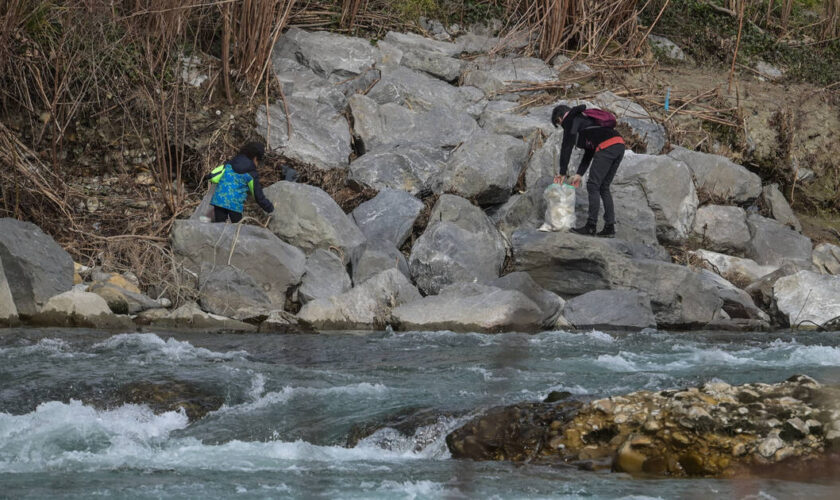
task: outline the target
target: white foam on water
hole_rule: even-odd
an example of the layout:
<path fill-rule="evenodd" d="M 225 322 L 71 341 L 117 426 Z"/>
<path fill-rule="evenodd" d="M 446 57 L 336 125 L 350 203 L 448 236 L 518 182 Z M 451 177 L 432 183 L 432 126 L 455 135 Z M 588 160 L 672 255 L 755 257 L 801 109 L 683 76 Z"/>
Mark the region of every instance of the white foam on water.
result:
<path fill-rule="evenodd" d="M 840 348 L 820 345 L 814 346 L 803 346 L 799 345 L 791 354 L 787 362 L 791 365 L 807 365 L 830 366 L 840 366 Z"/>
<path fill-rule="evenodd" d="M 131 355 L 142 354 L 146 355 L 153 354 L 170 361 L 182 361 L 190 359 L 232 360 L 244 358 L 248 353 L 244 351 L 215 352 L 204 348 L 194 346 L 186 341 L 180 341 L 171 337 L 165 340 L 153 333 L 132 333 L 115 335 L 104 341 L 93 345 L 93 349 L 110 350 L 127 350 Z"/>
<path fill-rule="evenodd" d="M 390 480 L 384 480 L 374 489 L 378 492 L 385 493 L 409 500 L 414 500 L 420 498 L 440 498 L 448 494 L 457 493 L 449 490 L 442 484 L 428 480 L 412 481 L 405 481 L 401 482 Z"/>
<path fill-rule="evenodd" d="M 339 467 L 346 462 L 348 471 L 358 467 L 358 462 L 371 462 L 378 466 L 400 461 L 435 458 L 441 455 L 440 449 L 445 450 L 445 434 L 456 424 L 454 420 L 419 429 L 412 447 L 383 448 L 371 442 L 363 442 L 354 448 L 316 445 L 302 441 L 287 442 L 281 441 L 256 442 L 232 441 L 217 445 L 204 444 L 196 438 L 172 436 L 172 432 L 187 427 L 188 421 L 184 412 L 169 412 L 156 415 L 146 406 L 126 405 L 110 410 L 98 410 L 74 400 L 67 404 L 55 401 L 39 405 L 34 412 L 23 415 L 0 414 L 0 473 L 23 473 L 110 470 L 127 467 L 148 470 L 194 470 L 198 469 L 238 471 L 274 470 L 283 471 L 295 468 L 324 467 L 306 464 L 312 462 L 326 463 L 330 467 Z M 427 440 L 424 446 L 416 446 L 423 439 Z"/>
<path fill-rule="evenodd" d="M 31 345 L 16 347 L 0 348 L 0 355 L 6 356 L 10 358 L 16 358 L 21 356 L 44 355 L 50 358 L 68 358 L 81 357 L 85 358 L 95 356 L 91 354 L 74 351 L 71 346 L 66 340 L 53 338 L 43 338 L 36 343 Z"/>
<path fill-rule="evenodd" d="M 23 472 L 48 469 L 74 463 L 83 463 L 93 457 L 99 457 L 97 461 L 128 454 L 137 455 L 148 454 L 153 446 L 164 441 L 172 431 L 186 427 L 189 421 L 183 412 L 168 412 L 156 415 L 146 406 L 126 405 L 110 410 L 100 410 L 84 405 L 79 401 L 72 400 L 67 404 L 54 401 L 41 404 L 33 412 L 22 415 L 0 414 L 0 472 Z"/>
<path fill-rule="evenodd" d="M 637 364 L 629 360 L 625 357 L 626 353 L 620 351 L 617 355 L 601 354 L 596 359 L 596 363 L 612 371 L 621 372 L 632 372 L 641 371 Z"/>
<path fill-rule="evenodd" d="M 214 413 L 227 413 L 232 412 L 245 413 L 279 404 L 285 404 L 295 397 L 304 396 L 334 396 L 338 395 L 355 396 L 382 396 L 388 393 L 389 388 L 382 384 L 365 382 L 341 386 L 326 387 L 322 388 L 294 386 L 284 386 L 281 390 L 264 393 L 264 377 L 258 386 L 253 385 L 249 395 L 253 400 L 242 404 L 231 406 L 224 405 Z M 257 393 L 262 395 L 254 398 Z"/>
<path fill-rule="evenodd" d="M 482 367 L 478 366 L 471 366 L 466 368 L 466 370 L 477 373 L 481 375 L 484 381 L 501 381 L 506 380 L 509 378 L 498 376 L 494 376 L 492 371 Z"/>
<path fill-rule="evenodd" d="M 380 429 L 360 441 L 357 446 L 385 450 L 396 453 L 416 455 L 423 458 L 440 460 L 452 458 L 445 441 L 446 435 L 459 427 L 476 415 L 453 417 L 439 416 L 436 421 L 428 425 L 418 427 L 412 436 L 407 436 L 395 429 L 386 427 Z"/>
<path fill-rule="evenodd" d="M 596 330 L 592 330 L 583 334 L 588 338 L 588 339 L 606 343 L 614 343 L 616 338 L 609 334 L 602 331 Z"/>

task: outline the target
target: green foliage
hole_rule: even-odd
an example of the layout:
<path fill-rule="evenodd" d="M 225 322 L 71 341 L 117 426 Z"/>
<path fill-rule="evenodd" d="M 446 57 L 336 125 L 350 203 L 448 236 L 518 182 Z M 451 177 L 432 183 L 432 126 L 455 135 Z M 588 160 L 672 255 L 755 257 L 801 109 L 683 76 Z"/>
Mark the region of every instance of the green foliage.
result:
<path fill-rule="evenodd" d="M 759 59 L 785 67 L 788 78 L 797 81 L 804 81 L 822 85 L 826 85 L 840 80 L 840 41 L 835 40 L 823 43 L 798 44 L 781 41 L 775 27 L 764 28 L 747 21 L 743 28 L 738 57 L 738 63 L 751 66 Z M 696 0 L 685 0 L 670 3 L 653 32 L 669 37 L 699 62 L 714 64 L 729 64 L 734 51 L 738 30 L 738 18 L 717 11 L 704 2 Z M 815 1 L 797 1 L 792 13 L 791 30 L 809 21 L 805 17 L 805 10 L 819 7 Z M 643 23 L 652 23 L 663 4 L 663 0 L 655 0 L 642 14 Z M 766 3 L 764 7 L 758 5 L 754 8 L 766 9 Z"/>
<path fill-rule="evenodd" d="M 412 21 L 436 11 L 438 7 L 435 0 L 397 0 L 392 2 L 392 6 L 399 16 L 401 18 L 407 21 Z"/>

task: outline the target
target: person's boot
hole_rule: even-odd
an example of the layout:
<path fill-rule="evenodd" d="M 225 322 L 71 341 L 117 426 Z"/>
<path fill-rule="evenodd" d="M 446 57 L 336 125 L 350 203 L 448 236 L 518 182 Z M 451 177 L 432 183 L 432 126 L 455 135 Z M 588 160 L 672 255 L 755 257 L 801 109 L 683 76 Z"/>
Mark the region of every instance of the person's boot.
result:
<path fill-rule="evenodd" d="M 605 224 L 602 230 L 595 235 L 599 237 L 610 238 L 615 238 L 616 235 L 615 230 L 615 224 Z"/>
<path fill-rule="evenodd" d="M 594 236 L 596 233 L 596 226 L 588 223 L 582 227 L 576 228 L 572 228 L 569 230 L 573 233 L 590 236 Z"/>

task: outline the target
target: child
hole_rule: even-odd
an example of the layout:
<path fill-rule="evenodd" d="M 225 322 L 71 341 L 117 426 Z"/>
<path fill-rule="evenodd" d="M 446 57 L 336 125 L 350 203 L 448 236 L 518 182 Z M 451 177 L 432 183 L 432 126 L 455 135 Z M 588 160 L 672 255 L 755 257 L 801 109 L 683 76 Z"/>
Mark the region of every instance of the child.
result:
<path fill-rule="evenodd" d="M 264 195 L 259 180 L 256 163 L 264 158 L 265 146 L 258 142 L 251 142 L 244 145 L 236 156 L 227 163 L 216 168 L 205 178 L 218 185 L 210 203 L 214 208 L 214 222 L 225 222 L 229 219 L 233 224 L 241 221 L 245 201 L 249 192 L 254 196 L 257 202 L 265 212 L 269 214 L 273 213 L 274 208 L 271 202 Z"/>

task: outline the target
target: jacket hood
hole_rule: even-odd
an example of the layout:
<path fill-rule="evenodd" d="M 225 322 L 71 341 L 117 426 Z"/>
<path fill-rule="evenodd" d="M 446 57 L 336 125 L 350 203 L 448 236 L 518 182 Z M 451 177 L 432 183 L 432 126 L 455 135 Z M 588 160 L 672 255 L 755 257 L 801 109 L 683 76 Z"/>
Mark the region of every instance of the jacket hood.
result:
<path fill-rule="evenodd" d="M 229 163 L 237 174 L 242 174 L 251 172 L 256 170 L 256 166 L 252 160 L 247 157 L 243 155 L 239 154 L 232 158 Z"/>

